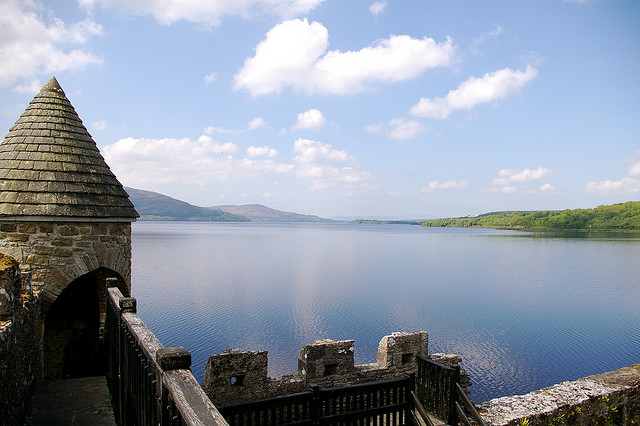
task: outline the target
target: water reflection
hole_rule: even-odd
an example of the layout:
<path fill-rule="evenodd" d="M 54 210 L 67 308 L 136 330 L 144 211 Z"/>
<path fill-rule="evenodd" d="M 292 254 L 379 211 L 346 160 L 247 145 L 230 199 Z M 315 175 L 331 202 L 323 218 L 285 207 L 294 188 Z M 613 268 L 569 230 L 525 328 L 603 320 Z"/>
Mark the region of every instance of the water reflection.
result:
<path fill-rule="evenodd" d="M 569 238 L 548 234 L 468 229 L 425 228 L 397 225 L 154 223 L 140 221 L 133 226 L 133 295 L 138 298 L 140 315 L 166 346 L 181 345 L 192 351 L 194 375 L 201 381 L 208 356 L 229 348 L 269 350 L 269 375 L 276 376 L 297 372 L 297 356 L 302 345 L 324 338 L 355 340 L 357 363 L 373 362 L 380 338 L 395 331 L 428 331 L 430 352 L 456 353 L 463 358 L 463 367 L 473 375 L 472 397 L 478 401 L 507 394 L 523 393 L 551 384 L 638 363 L 640 350 L 640 238 L 625 235 Z"/>

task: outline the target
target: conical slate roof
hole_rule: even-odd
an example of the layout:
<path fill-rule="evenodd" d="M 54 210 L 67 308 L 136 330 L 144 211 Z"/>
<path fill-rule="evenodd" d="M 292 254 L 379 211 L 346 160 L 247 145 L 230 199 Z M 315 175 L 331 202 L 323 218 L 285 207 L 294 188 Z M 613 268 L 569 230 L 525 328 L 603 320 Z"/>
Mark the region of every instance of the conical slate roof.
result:
<path fill-rule="evenodd" d="M 0 145 L 0 220 L 9 218 L 31 220 L 74 220 L 78 219 L 134 221 L 138 216 L 127 194 L 107 165 L 97 146 L 55 78 L 51 78 L 42 88 L 16 122 Z"/>

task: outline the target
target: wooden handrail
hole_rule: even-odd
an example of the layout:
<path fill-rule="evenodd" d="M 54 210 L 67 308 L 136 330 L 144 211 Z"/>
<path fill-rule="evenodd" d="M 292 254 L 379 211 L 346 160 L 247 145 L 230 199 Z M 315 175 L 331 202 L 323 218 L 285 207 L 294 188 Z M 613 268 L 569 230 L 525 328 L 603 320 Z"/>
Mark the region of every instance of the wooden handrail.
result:
<path fill-rule="evenodd" d="M 469 398 L 462 388 L 458 382 L 456 385 L 457 391 L 461 401 L 462 401 L 466 408 L 471 414 L 474 420 L 481 426 L 487 426 L 486 422 L 482 418 L 479 414 L 475 406 Z M 456 403 L 460 410 L 461 411 L 463 410 L 458 403 Z M 466 418 L 466 415 L 463 417 Z"/>

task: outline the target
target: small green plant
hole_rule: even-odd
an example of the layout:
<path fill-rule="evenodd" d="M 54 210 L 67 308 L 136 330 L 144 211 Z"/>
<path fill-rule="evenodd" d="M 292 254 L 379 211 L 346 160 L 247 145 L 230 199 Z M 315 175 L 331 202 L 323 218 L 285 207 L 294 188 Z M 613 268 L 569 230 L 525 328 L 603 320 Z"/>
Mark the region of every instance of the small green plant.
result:
<path fill-rule="evenodd" d="M 552 418 L 552 424 L 562 424 L 565 414 L 562 414 L 558 413 L 557 415 Z"/>
<path fill-rule="evenodd" d="M 519 420 L 519 426 L 529 426 L 530 424 L 530 420 L 527 418 L 523 418 Z"/>

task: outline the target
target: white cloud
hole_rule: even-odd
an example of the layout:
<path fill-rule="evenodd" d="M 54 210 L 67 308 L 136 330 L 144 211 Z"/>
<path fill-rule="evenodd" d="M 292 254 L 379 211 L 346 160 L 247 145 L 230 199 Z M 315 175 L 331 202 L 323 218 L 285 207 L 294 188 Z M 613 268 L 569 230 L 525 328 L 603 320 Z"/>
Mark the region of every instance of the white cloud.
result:
<path fill-rule="evenodd" d="M 387 2 L 385 1 L 377 1 L 375 2 L 369 6 L 369 10 L 372 15 L 377 18 L 380 13 L 385 10 L 387 6 Z"/>
<path fill-rule="evenodd" d="M 268 123 L 261 117 L 257 117 L 251 120 L 250 120 L 245 129 L 231 129 L 220 127 L 212 126 L 208 126 L 203 129 L 203 132 L 208 135 L 218 134 L 235 135 L 242 134 L 251 131 L 266 127 Z"/>
<path fill-rule="evenodd" d="M 423 124 L 413 120 L 398 119 L 394 119 L 390 121 L 391 129 L 388 134 L 391 138 L 398 139 L 409 139 L 414 138 L 427 131 L 427 127 L 423 125 Z"/>
<path fill-rule="evenodd" d="M 629 170 L 629 174 L 633 176 L 640 176 L 640 161 L 638 161 L 630 166 Z"/>
<path fill-rule="evenodd" d="M 474 54 L 479 52 L 479 46 L 487 41 L 487 40 L 499 37 L 503 32 L 503 28 L 500 26 L 496 26 L 494 30 L 484 33 L 477 37 L 473 38 L 471 45 L 471 50 Z"/>
<path fill-rule="evenodd" d="M 431 181 L 428 186 L 421 189 L 421 191 L 426 193 L 433 192 L 440 190 L 448 190 L 459 189 L 467 187 L 471 185 L 471 182 L 468 180 L 459 181 L 455 180 L 447 181 L 441 183 L 437 181 Z"/>
<path fill-rule="evenodd" d="M 299 114 L 298 113 L 296 125 L 294 125 L 294 129 L 321 129 L 326 124 L 326 120 L 322 112 L 316 109 L 312 109 Z"/>
<path fill-rule="evenodd" d="M 521 170 L 503 169 L 499 171 L 498 176 L 492 180 L 493 189 L 492 187 L 489 192 L 501 192 L 507 194 L 516 193 L 535 194 L 549 192 L 554 189 L 552 185 L 547 182 L 539 187 L 532 187 L 531 182 L 536 181 L 551 176 L 552 172 L 548 169 L 539 166 L 537 169 L 525 169 Z"/>
<path fill-rule="evenodd" d="M 149 139 L 128 137 L 117 141 L 103 149 L 105 159 L 119 179 L 126 185 L 149 187 L 160 185 L 189 185 L 204 186 L 213 180 L 245 179 L 258 177 L 271 173 L 281 174 L 292 172 L 294 165 L 277 163 L 272 160 L 252 160 L 247 158 L 237 159 L 232 155 L 238 151 L 238 146 L 230 142 L 224 143 L 215 142 L 210 136 L 202 135 L 196 141 L 189 138 L 173 139 Z"/>
<path fill-rule="evenodd" d="M 528 65 L 525 71 L 516 71 L 506 68 L 486 74 L 479 78 L 471 77 L 459 85 L 457 89 L 452 90 L 443 98 L 421 98 L 419 102 L 411 108 L 410 113 L 415 116 L 440 119 L 445 119 L 454 111 L 463 109 L 468 110 L 480 104 L 507 98 L 520 92 L 522 88 L 531 82 L 537 76 L 537 69 Z"/>
<path fill-rule="evenodd" d="M 330 144 L 325 144 L 307 139 L 299 138 L 294 143 L 294 152 L 297 153 L 295 160 L 298 163 L 304 165 L 311 165 L 333 163 L 343 163 L 351 159 L 346 151 L 332 148 Z"/>
<path fill-rule="evenodd" d="M 207 135 L 203 135 L 195 140 L 188 138 L 175 139 L 167 138 L 163 139 L 125 138 L 105 147 L 102 151 L 107 162 L 123 184 L 135 187 L 144 187 L 163 191 L 169 186 L 191 186 L 205 188 L 220 180 L 252 180 L 274 175 L 288 175 L 309 183 L 309 190 L 314 191 L 330 191 L 339 195 L 348 195 L 379 188 L 371 183 L 371 174 L 360 170 L 352 164 L 355 160 L 342 150 L 334 149 L 331 145 L 299 138 L 292 147 L 296 155 L 292 163 L 277 162 L 278 151 L 267 146 L 248 146 L 245 158 L 238 157 L 239 147 L 231 142 L 223 143 L 217 142 Z"/>
<path fill-rule="evenodd" d="M 312 182 L 309 189 L 313 191 L 323 191 L 332 190 L 341 195 L 352 195 L 358 192 L 374 189 L 378 186 L 370 183 L 371 175 L 367 172 L 358 170 L 354 167 L 347 165 L 342 166 L 338 165 L 354 160 L 346 151 L 334 149 L 331 145 L 311 140 L 299 138 L 294 144 L 294 150 L 298 155 L 293 159 L 298 165 L 295 172 L 296 177 Z"/>
<path fill-rule="evenodd" d="M 101 131 L 106 129 L 107 127 L 107 123 L 103 120 L 100 120 L 93 122 L 91 128 L 97 131 Z"/>
<path fill-rule="evenodd" d="M 630 177 L 625 177 L 619 180 L 606 180 L 598 182 L 587 182 L 586 189 L 587 192 L 608 194 L 616 193 L 617 194 L 634 194 L 640 192 L 640 180 Z"/>
<path fill-rule="evenodd" d="M 89 38 L 102 33 L 102 27 L 89 19 L 73 24 L 68 24 L 57 18 L 53 17 L 51 13 L 31 0 L 5 0 L 0 3 L 0 56 L 2 63 L 0 70 L 0 87 L 7 87 L 19 80 L 28 81 L 28 85 L 18 85 L 16 91 L 24 91 L 32 89 L 37 76 L 44 76 L 48 79 L 52 74 L 59 72 L 80 69 L 89 64 L 98 64 L 103 61 L 91 53 L 77 48 L 73 49 L 68 46 L 84 44 Z"/>
<path fill-rule="evenodd" d="M 16 92 L 21 93 L 25 93 L 34 94 L 39 92 L 42 86 L 42 84 L 40 81 L 36 79 L 32 79 L 31 81 L 25 84 L 15 86 L 13 90 Z"/>
<path fill-rule="evenodd" d="M 138 15 L 151 15 L 162 24 L 169 25 L 178 21 L 184 20 L 210 27 L 219 25 L 223 17 L 239 17 L 243 19 L 251 19 L 259 16 L 271 15 L 286 19 L 308 13 L 321 4 L 325 0 L 191 0 L 187 1 L 181 0 L 79 0 L 80 4 L 90 8 L 96 4 L 100 4 L 106 7 Z"/>
<path fill-rule="evenodd" d="M 217 78 L 217 74 L 216 72 L 212 72 L 212 73 L 206 75 L 204 78 L 205 83 L 209 84 L 215 82 Z"/>
<path fill-rule="evenodd" d="M 261 147 L 251 146 L 246 149 L 247 155 L 249 158 L 256 157 L 268 157 L 272 158 L 277 156 L 277 150 L 269 147 L 265 145 Z"/>
<path fill-rule="evenodd" d="M 296 19 L 287 21 L 273 27 L 256 47 L 254 56 L 246 59 L 243 66 L 234 77 L 236 89 L 247 89 L 253 96 L 257 96 L 281 92 L 286 86 L 309 93 L 321 93 L 342 94 L 363 92 L 368 89 L 368 84 L 375 82 L 391 83 L 416 77 L 427 69 L 451 65 L 457 49 L 451 39 L 439 44 L 430 38 L 415 39 L 406 35 L 393 36 L 357 51 L 342 52 L 337 50 L 327 52 L 328 44 L 328 30 L 318 22 L 309 23 L 306 19 Z"/>
<path fill-rule="evenodd" d="M 253 130 L 255 130 L 266 127 L 268 123 L 261 117 L 256 117 L 249 122 L 247 128 L 248 131 Z"/>
<path fill-rule="evenodd" d="M 382 125 L 380 124 L 373 124 L 365 126 L 365 131 L 372 133 L 382 133 Z"/>
<path fill-rule="evenodd" d="M 551 175 L 551 171 L 545 168 L 539 167 L 536 169 L 527 169 L 519 170 L 503 169 L 498 172 L 499 177 L 492 180 L 492 184 L 498 186 L 505 186 L 514 183 L 519 183 L 542 179 Z"/>

